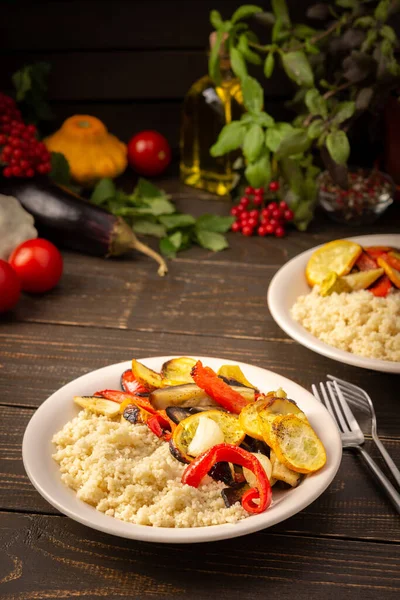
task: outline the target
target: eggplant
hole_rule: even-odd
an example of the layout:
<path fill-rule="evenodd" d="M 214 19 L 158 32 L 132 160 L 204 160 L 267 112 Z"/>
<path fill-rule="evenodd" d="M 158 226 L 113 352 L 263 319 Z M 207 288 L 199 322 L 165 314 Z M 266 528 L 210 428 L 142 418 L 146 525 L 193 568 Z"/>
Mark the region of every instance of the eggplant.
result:
<path fill-rule="evenodd" d="M 208 473 L 209 476 L 215 480 L 222 482 L 229 486 L 235 485 L 234 473 L 229 463 L 220 461 L 215 463 Z"/>
<path fill-rule="evenodd" d="M 258 452 L 266 455 L 269 459 L 270 455 L 270 449 L 268 445 L 263 441 L 259 440 L 247 435 L 243 441 L 240 446 L 247 451 L 252 453 L 256 453 Z"/>
<path fill-rule="evenodd" d="M 173 406 L 192 407 L 201 407 L 205 406 L 209 408 L 217 408 L 219 405 L 212 400 L 203 390 L 193 383 L 194 384 L 184 384 L 176 386 L 170 386 L 153 390 L 150 394 L 149 398 L 153 406 L 158 410 Z"/>
<path fill-rule="evenodd" d="M 52 240 L 59 245 L 88 254 L 107 257 L 120 255 L 134 249 L 154 259 L 159 265 L 158 273 L 161 277 L 168 271 L 167 266 L 163 258 L 156 252 L 138 240 L 130 227 L 121 217 L 117 217 L 77 195 L 43 177 L 30 180 L 14 178 L 7 180 L 2 180 L 0 184 L 1 192 L 16 197 L 24 208 L 34 217 L 35 223 L 41 235 Z"/>
<path fill-rule="evenodd" d="M 241 499 L 244 493 L 250 489 L 250 486 L 246 483 L 240 483 L 222 490 L 221 493 L 223 499 L 226 507 L 228 508 L 238 502 L 241 502 Z"/>
<path fill-rule="evenodd" d="M 209 411 L 208 407 L 195 407 L 185 408 L 178 406 L 172 406 L 166 408 L 166 414 L 174 423 L 179 424 L 183 420 L 196 413 L 200 412 Z"/>
<path fill-rule="evenodd" d="M 123 416 L 123 417 L 131 423 L 134 424 L 138 423 L 140 415 L 140 408 L 135 405 L 129 405 L 124 409 Z"/>

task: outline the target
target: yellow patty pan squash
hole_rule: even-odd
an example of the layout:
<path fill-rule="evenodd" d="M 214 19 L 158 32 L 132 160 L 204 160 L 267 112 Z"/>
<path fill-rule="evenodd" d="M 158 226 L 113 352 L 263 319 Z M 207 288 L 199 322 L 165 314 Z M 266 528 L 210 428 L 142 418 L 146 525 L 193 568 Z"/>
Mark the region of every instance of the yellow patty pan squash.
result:
<path fill-rule="evenodd" d="M 92 186 L 99 180 L 106 177 L 115 178 L 125 170 L 127 165 L 127 149 L 126 145 L 109 132 L 102 122 L 95 117 L 87 115 L 75 115 L 65 120 L 60 129 L 43 141 L 49 151 L 62 153 L 69 162 L 71 177 L 80 185 L 88 187 Z"/>

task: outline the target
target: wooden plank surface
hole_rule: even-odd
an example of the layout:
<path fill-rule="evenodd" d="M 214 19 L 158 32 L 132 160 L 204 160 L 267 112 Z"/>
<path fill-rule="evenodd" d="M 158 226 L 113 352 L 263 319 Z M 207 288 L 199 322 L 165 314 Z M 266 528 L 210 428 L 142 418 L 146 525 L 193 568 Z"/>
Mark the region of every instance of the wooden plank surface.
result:
<path fill-rule="evenodd" d="M 285 599 L 292 597 L 294 589 L 298 598 L 350 599 L 376 600 L 376 596 L 390 600 L 398 597 L 400 590 L 400 553 L 398 545 L 386 544 L 270 534 L 267 530 L 247 537 L 208 544 L 185 546 L 158 545 L 119 539 L 86 529 L 68 519 L 52 516 L 0 514 L 1 537 L 5 547 L 0 569 L 2 600 L 24 600 L 81 597 L 97 598 L 116 597 L 128 600 L 149 597 L 167 598 L 174 597 L 201 600 L 218 597 L 235 600 L 264 598 L 268 589 L 268 598 Z"/>

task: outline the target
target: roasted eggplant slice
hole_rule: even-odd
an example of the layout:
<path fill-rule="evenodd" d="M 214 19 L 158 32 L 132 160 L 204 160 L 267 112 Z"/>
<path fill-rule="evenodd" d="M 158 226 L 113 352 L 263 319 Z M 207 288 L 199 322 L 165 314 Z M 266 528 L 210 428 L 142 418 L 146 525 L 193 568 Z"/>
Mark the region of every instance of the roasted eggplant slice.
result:
<path fill-rule="evenodd" d="M 193 383 L 193 379 L 191 376 L 191 370 L 196 363 L 196 360 L 188 357 L 179 357 L 181 358 L 172 359 L 164 363 L 161 370 L 162 377 L 167 380 L 173 381 L 178 384 Z"/>
<path fill-rule="evenodd" d="M 235 474 L 233 468 L 231 464 L 227 462 L 216 462 L 210 470 L 208 474 L 210 477 L 217 481 L 220 481 L 224 483 L 229 486 L 232 486 L 236 484 L 235 478 Z"/>
<path fill-rule="evenodd" d="M 179 424 L 183 420 L 194 414 L 195 414 L 209 410 L 208 408 L 203 408 L 195 407 L 185 408 L 178 406 L 171 406 L 166 409 L 166 414 L 174 423 Z"/>
<path fill-rule="evenodd" d="M 214 407 L 218 406 L 203 390 L 193 383 L 194 384 L 187 384 L 162 388 L 152 391 L 149 398 L 153 406 L 157 409 L 165 409 L 172 406 L 191 407 L 199 407 L 203 406 Z"/>
<path fill-rule="evenodd" d="M 228 508 L 232 506 L 236 503 L 241 501 L 243 494 L 251 488 L 246 482 L 242 483 L 238 483 L 233 486 L 225 488 L 220 492 L 224 501 L 226 507 Z"/>

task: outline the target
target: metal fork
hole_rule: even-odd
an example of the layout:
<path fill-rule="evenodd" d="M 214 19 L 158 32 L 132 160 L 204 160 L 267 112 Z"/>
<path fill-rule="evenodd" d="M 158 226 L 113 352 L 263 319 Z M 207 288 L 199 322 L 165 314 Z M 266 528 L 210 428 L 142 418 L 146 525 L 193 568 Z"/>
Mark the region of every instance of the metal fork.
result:
<path fill-rule="evenodd" d="M 371 420 L 371 436 L 392 474 L 398 486 L 400 487 L 400 471 L 395 464 L 388 452 L 379 438 L 377 432 L 377 422 L 374 407 L 371 399 L 365 390 L 355 385 L 333 376 L 327 375 L 328 379 L 336 382 L 346 400 L 363 411 L 369 413 Z"/>
<path fill-rule="evenodd" d="M 343 448 L 353 448 L 360 454 L 374 475 L 385 491 L 398 513 L 400 513 L 400 495 L 372 458 L 362 446 L 365 440 L 364 436 L 337 383 L 335 382 L 320 383 L 321 396 L 315 384 L 311 386 L 314 395 L 317 400 L 324 404 L 327 409 L 336 422 L 340 432 Z"/>

